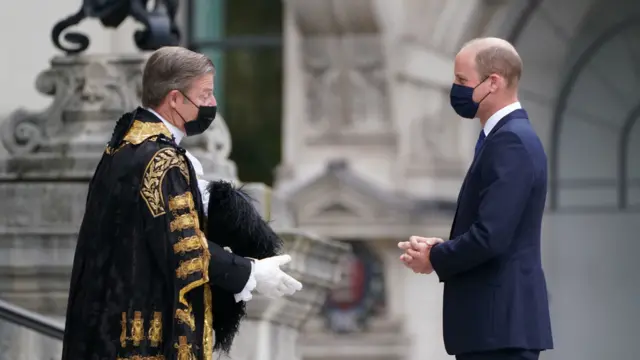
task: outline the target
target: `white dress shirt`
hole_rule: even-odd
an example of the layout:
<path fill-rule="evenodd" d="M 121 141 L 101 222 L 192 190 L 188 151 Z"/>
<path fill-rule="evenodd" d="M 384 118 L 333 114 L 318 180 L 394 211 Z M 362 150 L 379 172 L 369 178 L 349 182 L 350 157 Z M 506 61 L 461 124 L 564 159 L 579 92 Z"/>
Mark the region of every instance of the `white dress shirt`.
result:
<path fill-rule="evenodd" d="M 204 176 L 203 167 L 200 161 L 187 150 L 185 154 L 193 167 L 196 174 L 199 189 L 202 197 L 203 205 L 203 209 L 206 215 L 208 210 L 209 194 L 207 190 L 208 181 L 203 179 Z M 243 290 L 239 293 L 234 295 L 237 302 L 242 301 L 249 301 L 252 297 L 251 292 L 256 288 L 256 282 L 254 274 L 254 266 L 252 261 L 251 264 L 251 274 Z M 175 142 L 179 145 L 185 134 L 184 132 L 169 122 L 154 110 L 149 108 L 144 108 L 153 114 L 162 121 L 174 137 Z"/>
<path fill-rule="evenodd" d="M 520 102 L 515 102 L 499 110 L 490 117 L 485 124 L 483 129 L 485 136 L 488 136 L 492 130 L 496 125 L 499 121 L 507 115 L 514 111 L 522 108 Z"/>

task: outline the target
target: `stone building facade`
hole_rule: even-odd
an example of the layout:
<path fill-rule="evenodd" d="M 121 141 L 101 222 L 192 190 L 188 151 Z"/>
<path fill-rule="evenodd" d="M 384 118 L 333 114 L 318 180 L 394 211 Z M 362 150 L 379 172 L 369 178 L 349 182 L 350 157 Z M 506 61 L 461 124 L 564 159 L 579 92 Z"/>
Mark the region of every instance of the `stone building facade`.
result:
<path fill-rule="evenodd" d="M 293 207 L 296 224 L 306 230 L 351 243 L 354 252 L 342 287 L 335 290 L 320 314 L 309 321 L 299 344 L 301 358 L 312 360 L 375 359 L 450 359 L 443 349 L 441 328 L 442 286 L 435 277 L 413 275 L 400 264 L 395 243 L 415 234 L 447 237 L 460 183 L 470 161 L 479 124 L 458 118 L 448 106 L 454 55 L 465 40 L 489 34 L 509 39 L 519 51 L 525 64 L 520 96 L 547 150 L 550 167 L 548 206 L 544 227 L 543 261 L 547 275 L 556 349 L 543 355 L 543 359 L 594 360 L 635 357 L 640 317 L 638 264 L 640 205 L 640 100 L 640 4 L 631 0 L 348 0 L 285 0 L 283 155 L 275 191 Z M 34 0 L 16 5 L 0 21 L 5 34 L 5 56 L 1 74 L 6 81 L 5 94 L 0 100 L 0 113 L 7 114 L 19 107 L 46 108 L 50 100 L 35 91 L 32 81 L 55 53 L 46 35 L 54 22 L 77 7 L 77 0 L 36 3 L 40 11 L 33 13 Z M 131 36 L 132 23 L 113 33 L 89 22 L 80 27 L 92 35 L 91 54 L 135 52 Z M 14 281 L 7 288 L 46 287 L 42 284 Z M 2 266 L 14 263 L 11 256 L 2 255 Z M 4 242 L 10 228 L 0 222 Z M 59 259 L 54 248 L 46 250 L 50 258 Z M 25 23 L 26 14 L 37 19 Z"/>

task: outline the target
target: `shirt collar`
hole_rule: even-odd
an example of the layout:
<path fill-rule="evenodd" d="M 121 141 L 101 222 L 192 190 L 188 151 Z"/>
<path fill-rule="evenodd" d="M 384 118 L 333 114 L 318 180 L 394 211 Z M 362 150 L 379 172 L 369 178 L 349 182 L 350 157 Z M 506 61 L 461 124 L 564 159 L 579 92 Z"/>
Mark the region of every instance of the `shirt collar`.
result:
<path fill-rule="evenodd" d="M 163 123 L 168 129 L 170 131 L 174 138 L 175 143 L 179 145 L 182 139 L 185 135 L 184 132 L 169 122 L 158 113 L 152 109 L 150 108 L 146 108 L 144 109 L 150 112 L 163 122 Z"/>
<path fill-rule="evenodd" d="M 499 121 L 507 115 L 514 111 L 522 108 L 520 102 L 515 102 L 511 104 L 504 107 L 492 115 L 487 121 L 484 126 L 484 133 L 487 137 Z"/>

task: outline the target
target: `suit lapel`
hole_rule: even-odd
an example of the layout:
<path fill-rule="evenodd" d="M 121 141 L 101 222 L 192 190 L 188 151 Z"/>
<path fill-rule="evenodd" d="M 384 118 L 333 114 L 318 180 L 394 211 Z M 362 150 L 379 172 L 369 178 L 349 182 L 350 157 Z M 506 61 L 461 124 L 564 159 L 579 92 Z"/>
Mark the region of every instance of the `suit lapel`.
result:
<path fill-rule="evenodd" d="M 528 120 L 528 115 L 524 109 L 517 109 L 507 115 L 498 122 L 487 136 L 485 140 L 478 151 L 478 154 L 474 158 L 470 166 L 469 167 L 464 179 L 458 196 L 457 201 L 456 209 L 450 232 L 449 239 L 453 238 L 453 234 L 455 227 L 457 218 L 460 204 L 460 200 L 462 199 L 462 195 L 468 182 L 471 171 L 475 166 L 481 157 L 485 146 L 489 139 L 503 126 L 508 122 L 513 119 L 520 118 L 527 118 Z"/>

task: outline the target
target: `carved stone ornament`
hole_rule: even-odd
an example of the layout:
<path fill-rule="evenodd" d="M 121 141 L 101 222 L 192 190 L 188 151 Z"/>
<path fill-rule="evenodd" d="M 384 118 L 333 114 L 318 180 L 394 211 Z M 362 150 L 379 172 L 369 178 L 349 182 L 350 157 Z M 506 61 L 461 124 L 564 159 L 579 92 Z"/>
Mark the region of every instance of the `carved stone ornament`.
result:
<path fill-rule="evenodd" d="M 347 37 L 320 37 L 306 39 L 303 44 L 306 75 L 307 109 L 308 117 L 313 129 L 321 133 L 329 133 L 349 131 L 360 133 L 382 133 L 390 127 L 389 102 L 386 83 L 384 58 L 380 38 L 376 35 L 354 35 Z"/>
<path fill-rule="evenodd" d="M 296 18 L 297 25 L 304 35 L 337 35 L 347 33 L 371 34 L 379 32 L 378 10 L 376 4 L 376 0 L 351 0 L 347 1 L 341 0 L 287 0 L 286 5 L 293 8 Z"/>
<path fill-rule="evenodd" d="M 2 142 L 11 155 L 23 156 L 37 152 L 57 153 L 78 152 L 102 152 L 114 125 L 114 121 L 124 112 L 133 110 L 139 103 L 142 89 L 141 79 L 145 57 L 141 55 L 129 56 L 112 56 L 55 57 L 51 62 L 51 68 L 39 74 L 36 81 L 36 88 L 41 93 L 53 97 L 53 103 L 43 112 L 32 112 L 22 109 L 15 111 L 2 124 L 0 129 Z"/>
<path fill-rule="evenodd" d="M 289 0 L 286 5 L 293 9 L 297 28 L 302 35 L 301 46 L 301 53 L 305 79 L 304 83 L 306 96 L 306 113 L 312 135 L 317 139 L 312 140 L 332 139 L 337 142 L 336 135 L 376 135 L 388 133 L 391 127 L 386 70 L 386 63 L 377 13 L 376 1 L 370 0 L 336 1 L 332 0 L 315 1 L 310 0 Z"/>

